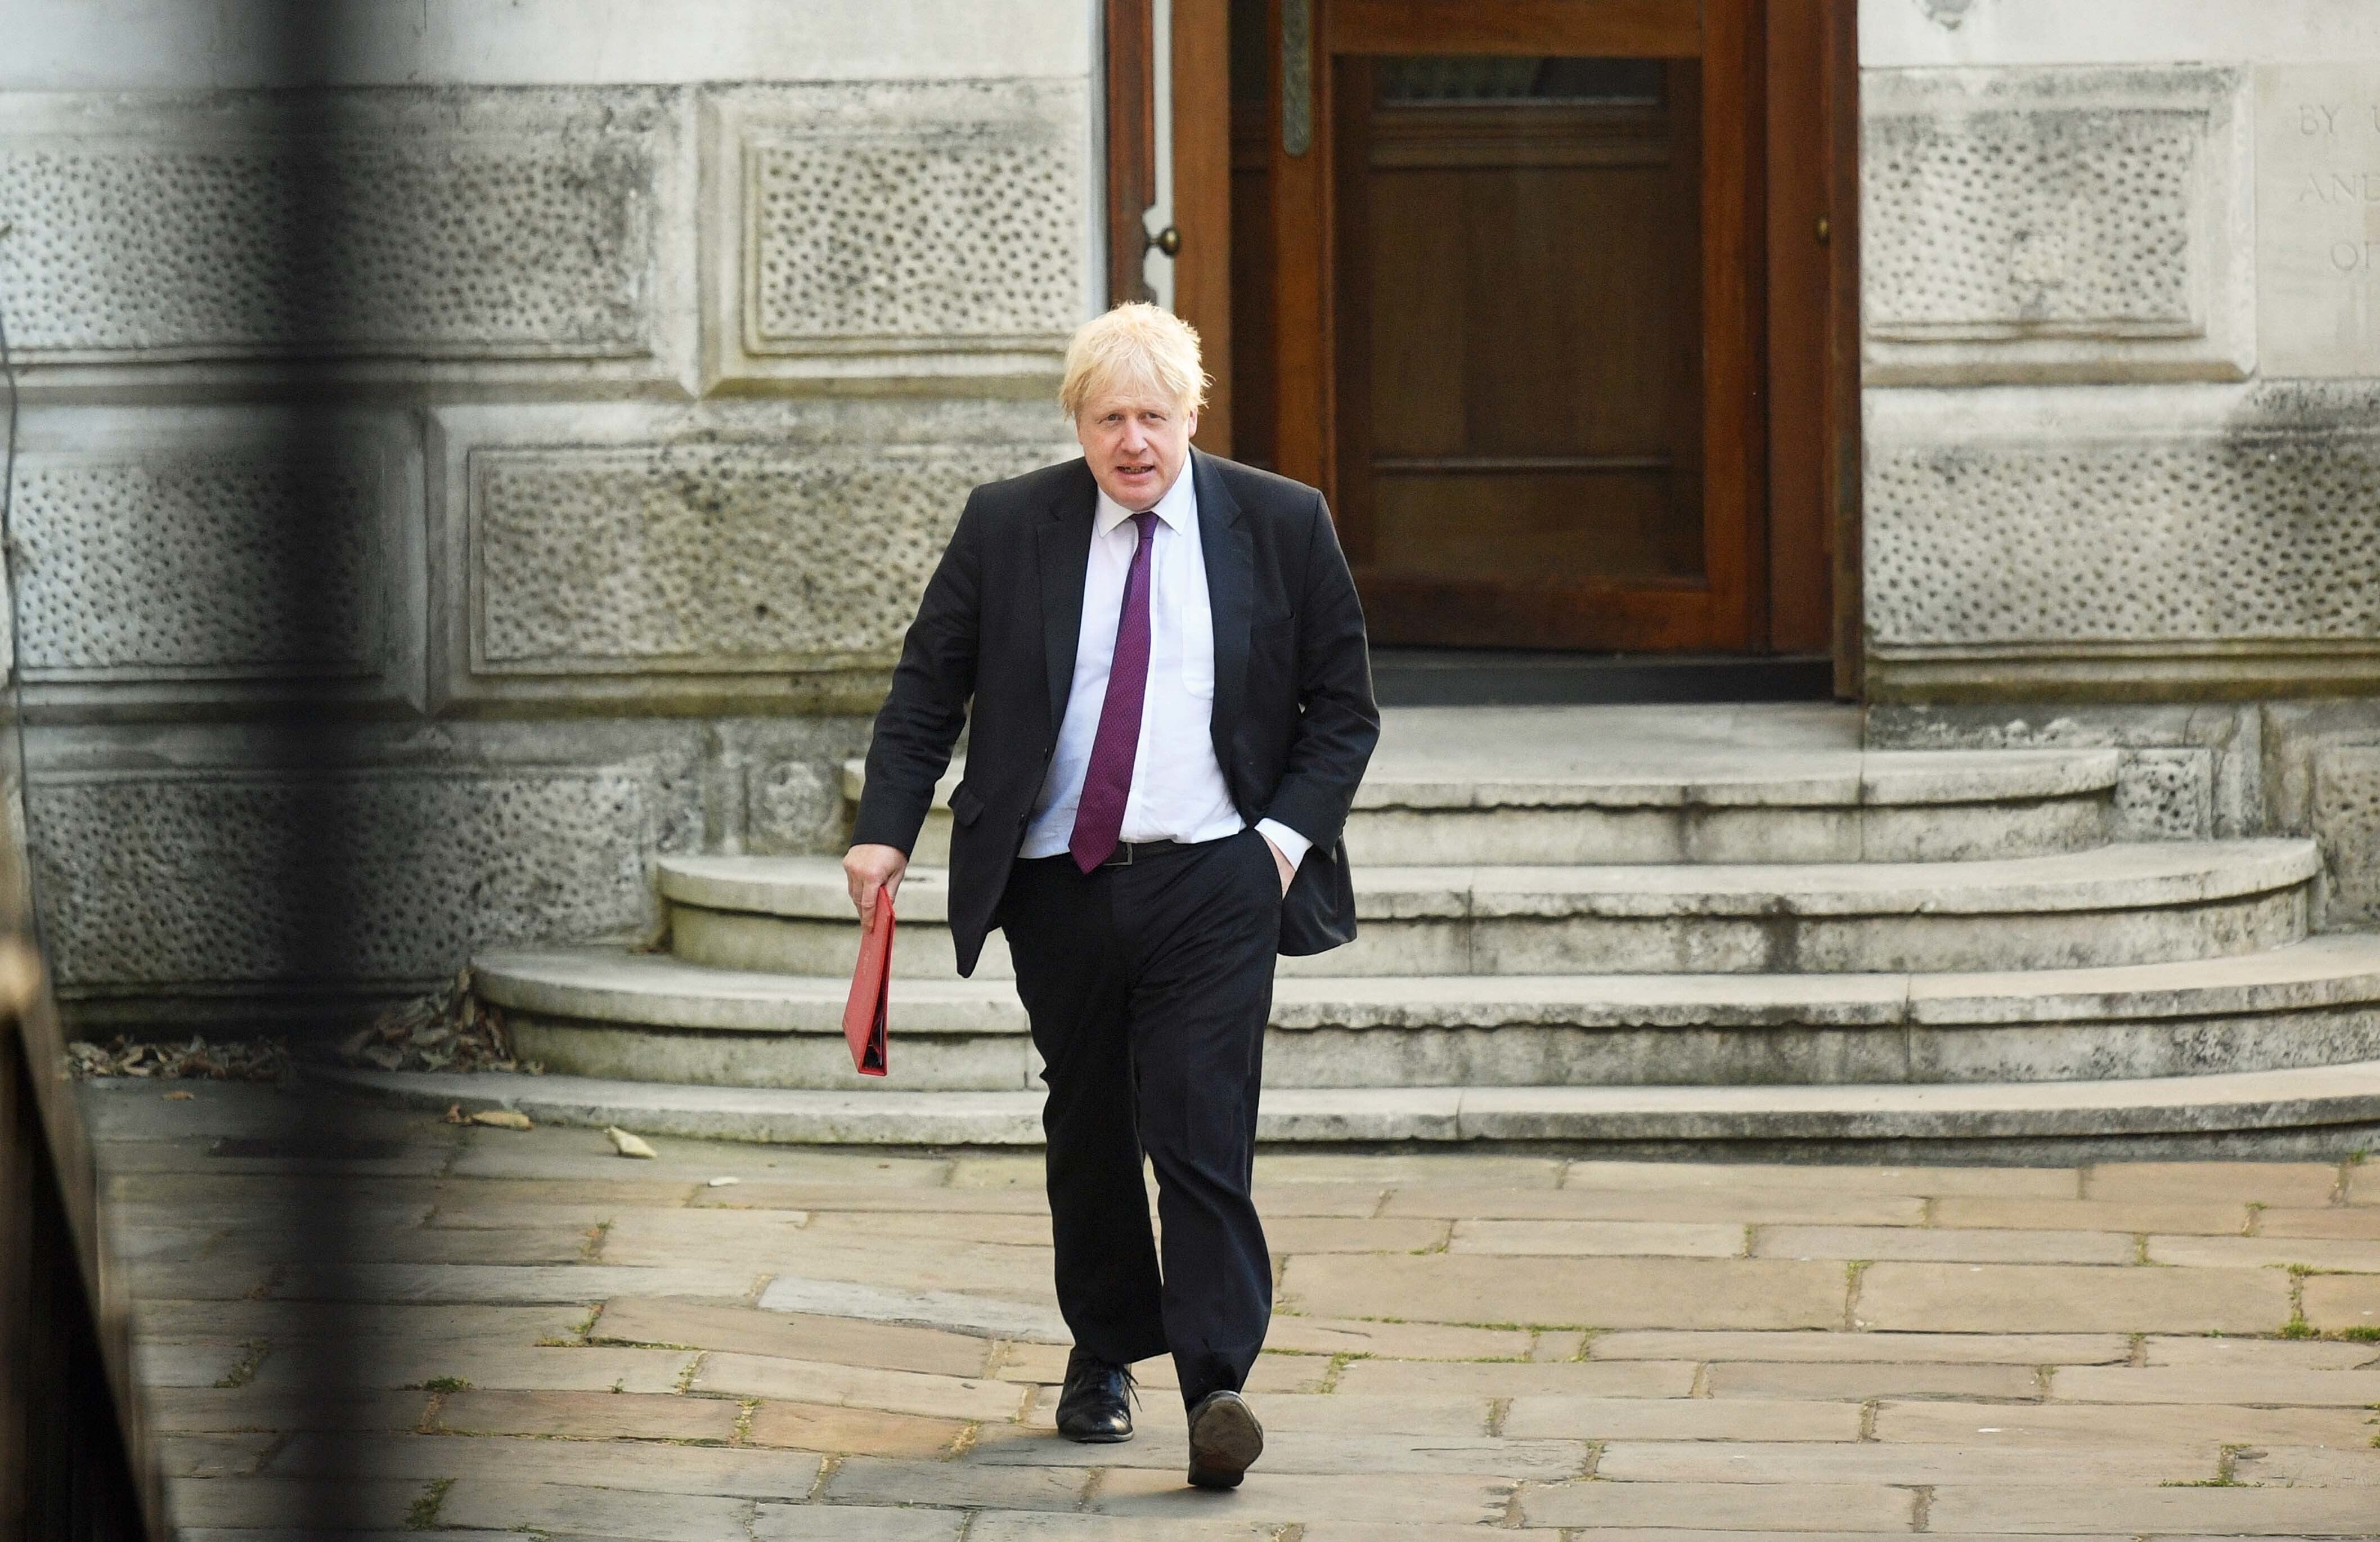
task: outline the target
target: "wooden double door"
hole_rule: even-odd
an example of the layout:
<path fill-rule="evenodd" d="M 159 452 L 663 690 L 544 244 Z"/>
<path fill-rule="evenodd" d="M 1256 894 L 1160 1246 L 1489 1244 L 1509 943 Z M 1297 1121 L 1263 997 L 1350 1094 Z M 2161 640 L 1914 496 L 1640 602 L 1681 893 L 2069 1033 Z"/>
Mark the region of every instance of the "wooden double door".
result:
<path fill-rule="evenodd" d="M 1331 498 L 1377 641 L 1391 643 L 1623 650 L 1823 652 L 1831 644 L 1856 412 L 1842 252 L 1849 0 L 1173 0 L 1176 306 L 1203 331 L 1220 392 L 1200 442 L 1323 487 Z"/>

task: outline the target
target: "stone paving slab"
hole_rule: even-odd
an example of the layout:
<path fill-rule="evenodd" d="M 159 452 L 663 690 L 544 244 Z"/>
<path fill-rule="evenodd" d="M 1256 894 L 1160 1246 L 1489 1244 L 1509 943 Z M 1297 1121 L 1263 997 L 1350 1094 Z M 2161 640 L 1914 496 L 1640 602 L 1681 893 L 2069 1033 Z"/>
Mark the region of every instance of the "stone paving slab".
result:
<path fill-rule="evenodd" d="M 230 1527 L 264 1525 L 310 1515 L 334 1515 L 359 1526 L 403 1528 L 424 1486 L 412 1482 L 362 1480 L 285 1481 L 263 1478 L 230 1478 L 176 1486 L 175 1512 L 177 1525 Z"/>
<path fill-rule="evenodd" d="M 975 1427 L 967 1422 L 851 1407 L 795 1402 L 766 1402 L 753 1409 L 744 1439 L 750 1445 L 817 1451 L 832 1454 L 862 1451 L 881 1456 L 930 1460 L 949 1455 L 969 1438 Z"/>
<path fill-rule="evenodd" d="M 958 1419 L 1007 1422 L 1021 1415 L 1032 1392 L 1015 1383 L 993 1379 L 966 1379 L 907 1371 L 726 1353 L 704 1354 L 686 1390 L 735 1398 L 771 1398 L 819 1402 Z"/>
<path fill-rule="evenodd" d="M 1899 1227 L 1778 1227 L 1755 1228 L 1748 1256 L 1762 1258 L 1933 1261 L 2057 1264 L 2127 1264 L 2135 1261 L 2137 1245 L 2131 1235 L 2110 1232 Z"/>
<path fill-rule="evenodd" d="M 1951 1228 L 2045 1230 L 2126 1233 L 2162 1232 L 2238 1236 L 2248 1232 L 2251 1215 L 2247 1203 L 2213 1199 L 2201 1203 L 2168 1201 L 2005 1199 L 1960 1196 L 1937 1200 L 1932 1208 L 1932 1224 Z"/>
<path fill-rule="evenodd" d="M 2346 1175 L 2338 1163 L 2234 1162 L 2150 1162 L 2146 1163 L 2102 1163 L 2089 1169 L 2082 1196 L 2094 1200 L 2201 1203 L 2215 1200 L 2235 1200 L 2276 1206 L 2322 1206 L 2345 1186 Z"/>
<path fill-rule="evenodd" d="M 748 1534 L 753 1542 L 953 1542 L 967 1526 L 968 1512 L 952 1510 L 818 1505 L 790 1506 L 760 1506 Z"/>
<path fill-rule="evenodd" d="M 2218 1466 L 2203 1449 L 2169 1448 L 2071 1450 L 2063 1446 L 1971 1446 L 1856 1443 L 1700 1442 L 1616 1442 L 1604 1447 L 1597 1460 L 1597 1477 L 1620 1482 L 1717 1482 L 1748 1484 L 1799 1483 L 1925 1486 L 1957 1483 L 2029 1485 L 2083 1482 L 2135 1487 L 2214 1479 Z"/>
<path fill-rule="evenodd" d="M 2380 1488 L 2380 1343 L 2302 1335 L 2379 1324 L 2380 1272 L 2350 1272 L 2380 1245 L 2380 1207 L 2361 1169 L 2312 1163 L 1933 1169 L 1617 1162 L 1507 1152 L 1280 1151 L 1258 1161 L 1283 1306 L 1249 1384 L 1271 1449 L 1239 1492 L 1196 1494 L 1182 1483 L 1184 1416 L 1170 1360 L 1145 1364 L 1135 1441 L 1077 1447 L 1051 1428 L 1067 1335 L 1053 1307 L 1039 1153 L 719 1147 L 666 1138 L 656 1162 L 625 1161 L 588 1130 L 390 1129 L 448 1166 L 337 1178 L 324 1162 L 208 1157 L 189 1110 L 133 1097 L 111 1113 L 113 1221 L 151 1262 L 134 1274 L 140 1364 L 186 1542 L 295 1542 L 293 1506 L 313 1496 L 360 1500 L 389 1542 L 434 1499 L 433 1536 L 577 1542 L 1440 1542 L 1515 1532 L 1549 1542 L 1701 1542 L 1754 1536 L 2091 1538 L 2338 1536 Z M 358 1241 L 343 1266 L 326 1258 L 309 1218 L 333 1207 Z M 152 1104 L 179 1110 L 181 1126 L 138 1118 Z"/>
<path fill-rule="evenodd" d="M 460 1378 L 474 1389 L 517 1390 L 571 1390 L 632 1393 L 667 1393 L 676 1390 L 697 1356 L 686 1351 L 595 1347 L 516 1347 L 468 1344 L 447 1347 L 405 1344 L 353 1359 L 354 1379 L 368 1387 L 418 1388 L 442 1378 Z M 252 1385 L 265 1390 L 284 1390 L 296 1393 L 322 1372 L 319 1357 L 301 1354 L 267 1354 L 254 1372 Z"/>
<path fill-rule="evenodd" d="M 1565 1169 L 1561 1186 L 1566 1190 L 1636 1190 L 1730 1194 L 1748 1189 L 1760 1192 L 1814 1191 L 1829 1195 L 1860 1194 L 1936 1196 L 1954 1195 L 2068 1199 L 2082 1197 L 2082 1172 L 2067 1168 L 1971 1167 L 1967 1168 L 1847 1167 L 1837 1165 L 1759 1163 L 1642 1162 L 1576 1160 Z"/>
<path fill-rule="evenodd" d="M 1686 1515 L 1707 1528 L 1741 1532 L 1803 1532 L 1824 1529 L 1870 1533 L 1906 1533 L 1913 1530 L 1917 1497 L 1912 1490 L 1877 1485 L 1797 1483 L 1745 1484 L 1678 1481 L 1657 1483 L 1593 1482 L 1523 1489 L 1516 1503 L 1525 1524 L 1581 1526 L 1593 1530 L 1626 1526 L 1660 1526 Z"/>
<path fill-rule="evenodd" d="M 253 1475 L 268 1455 L 282 1447 L 283 1438 L 276 1434 L 261 1432 L 242 1435 L 170 1436 L 157 1441 L 160 1467 L 165 1476 L 206 1478 Z"/>
<path fill-rule="evenodd" d="M 2259 1236 L 2380 1240 L 2380 1206 L 2312 1209 L 2265 1208 L 2255 1217 L 2255 1232 Z"/>
<path fill-rule="evenodd" d="M 471 1477 L 456 1481 L 437 1505 L 439 1522 L 467 1526 L 523 1528 L 636 1537 L 652 1542 L 749 1542 L 753 1502 L 743 1499 L 676 1494 L 659 1495 L 602 1487 Z"/>
<path fill-rule="evenodd" d="M 2363 1273 L 2380 1273 L 2380 1241 L 2291 1238 L 2260 1235 L 2252 1237 L 2152 1236 L 2145 1243 L 2147 1261 L 2156 1264 L 2222 1268 L 2287 1268 L 2297 1264 L 2311 1269 Z"/>
<path fill-rule="evenodd" d="M 2380 1450 L 2277 1445 L 2236 1453 L 2234 1464 L 2234 1480 L 2245 1483 L 2298 1487 L 2338 1487 L 2368 1488 L 2380 1486 Z"/>
<path fill-rule="evenodd" d="M 611 1439 L 727 1440 L 735 1434 L 739 1410 L 734 1402 L 656 1394 L 476 1390 L 443 1395 L 423 1427 L 436 1432 L 483 1435 L 528 1435 Z"/>
<path fill-rule="evenodd" d="M 1842 1364 L 1753 1362 L 1714 1364 L 1707 1367 L 1701 1384 L 1710 1398 L 1756 1398 L 1791 1401 L 1864 1401 L 1881 1398 L 1927 1398 L 1983 1401 L 2032 1401 L 2040 1397 L 2040 1378 L 2031 1366 L 1993 1365 L 1937 1365 L 1869 1362 Z"/>
<path fill-rule="evenodd" d="M 817 1498 L 842 1503 L 914 1504 L 1014 1511 L 1075 1511 L 1091 1486 L 1092 1475 L 1082 1469 L 1094 1463 L 1073 1465 L 1000 1464 L 974 1462 L 897 1461 L 856 1455 L 842 1462 L 827 1478 Z M 1051 1438 L 1040 1444 L 1081 1449 Z"/>
<path fill-rule="evenodd" d="M 1460 1220 L 1452 1222 L 1451 1239 L 1445 1250 L 1453 1254 L 1527 1257 L 1578 1256 L 1735 1257 L 1746 1250 L 1745 1227 L 1729 1223 L 1688 1223 L 1648 1221 Z"/>
<path fill-rule="evenodd" d="M 992 1342 L 982 1338 L 861 1319 L 759 1310 L 695 1298 L 620 1297 L 606 1301 L 589 1330 L 589 1338 L 602 1342 L 655 1343 L 965 1378 L 984 1375 L 995 1356 Z"/>
<path fill-rule="evenodd" d="M 1887 1262 L 1864 1270 L 1853 1313 L 1854 1325 L 1882 1330 L 2018 1332 L 2069 1330 L 2143 1332 L 2268 1332 L 2277 1330 L 2291 1316 L 2289 1278 L 2278 1270 L 2107 1269 Z"/>
<path fill-rule="evenodd" d="M 1636 1400 L 1572 1396 L 1516 1396 L 1512 1400 L 1500 1427 L 1505 1437 L 1658 1441 L 1792 1440 L 1798 1442 L 1852 1441 L 1860 1439 L 1864 1415 L 1859 1403 L 1694 1399 Z"/>
<path fill-rule="evenodd" d="M 2369 1407 L 2380 1403 L 2380 1371 L 2279 1369 L 2246 1366 L 2221 1367 L 2197 1366 L 2183 1367 L 2080 1367 L 2058 1370 L 2052 1378 L 2050 1397 L 2057 1402 L 2172 1403 L 2190 1399 L 2257 1406 L 2324 1406 Z"/>
<path fill-rule="evenodd" d="M 1664 1362 L 1577 1363 L 1569 1364 L 1427 1362 L 1366 1360 L 1345 1366 L 1333 1390 L 1367 1394 L 1480 1395 L 1492 1397 L 1558 1396 L 1679 1398 L 1688 1396 L 1695 1381 L 1695 1367 L 1690 1364 Z"/>
<path fill-rule="evenodd" d="M 1679 1332 L 1655 1330 L 1600 1333 L 1592 1338 L 1587 1357 L 1597 1360 L 1648 1359 L 1711 1361 L 1810 1361 L 1840 1363 L 1864 1361 L 2030 1366 L 2100 1364 L 2129 1361 L 2132 1353 L 2132 1340 L 2123 1334 L 1985 1334 L 1904 1332 Z"/>
<path fill-rule="evenodd" d="M 2313 1275 L 2303 1280 L 2301 1289 L 2303 1311 L 2308 1322 L 2324 1330 L 2355 1330 L 2380 1328 L 2380 1278 L 2366 1276 Z"/>
<path fill-rule="evenodd" d="M 1732 1260 L 1626 1258 L 1388 1257 L 1295 1257 L 1283 1271 L 1281 1289 L 1307 1310 L 1355 1315 L 1368 1303 L 1402 1317 L 1476 1324 L 1514 1322 L 1554 1326 L 1800 1329 L 1836 1325 L 1844 1315 L 1845 1270 L 1833 1264 Z"/>
<path fill-rule="evenodd" d="M 2077 1449 L 2199 1444 L 2211 1454 L 2224 1445 L 2290 1444 L 2362 1446 L 2373 1434 L 2362 1411 L 2332 1408 L 2260 1408 L 2199 1404 L 2103 1406 L 2071 1405 L 1990 1405 L 1885 1402 L 1875 1413 L 1872 1430 L 1876 1440 L 1971 1445 L 1988 1436 L 1994 1443 L 2034 1446 L 2056 1443 Z"/>
<path fill-rule="evenodd" d="M 1223 1502 L 1252 1519 L 1287 1525 L 1307 1515 L 1327 1515 L 1343 1522 L 1451 1522 L 1485 1524 L 1501 1516 L 1518 1482 L 1494 1475 L 1376 1474 L 1360 1475 L 1283 1475 L 1241 1489 Z M 1214 1496 L 1185 1487 L 1182 1475 L 1170 1467 L 1161 1470 L 1115 1469 L 1093 1495 L 1090 1509 L 1097 1513 L 1135 1518 L 1211 1517 L 1218 1506 Z"/>
<path fill-rule="evenodd" d="M 2070 1533 L 2080 1527 L 2143 1533 L 2216 1535 L 2244 1536 L 2371 1536 L 2375 1524 L 2373 1495 L 2354 1490 L 2203 1487 L 2140 1489 L 2042 1485 L 1976 1487 L 1946 1485 L 1934 1489 L 1928 1520 L 1942 1529 L 2027 1535 Z"/>
<path fill-rule="evenodd" d="M 2228 1371 L 2251 1367 L 2293 1370 L 2341 1370 L 2380 1366 L 2380 1343 L 2352 1341 L 2316 1341 L 2285 1342 L 2267 1339 L 2204 1336 L 2151 1337 L 2142 1342 L 2140 1363 L 2151 1366 L 2218 1366 Z"/>
<path fill-rule="evenodd" d="M 1798 1189 L 1769 1190 L 1755 1188 L 1708 1192 L 1626 1189 L 1600 1190 L 1471 1190 L 1441 1187 L 1395 1189 L 1380 1204 L 1379 1214 L 1457 1220 L 1628 1220 L 1672 1224 L 1693 1222 L 1918 1225 L 1925 1219 L 1926 1202 L 1923 1196 Z"/>
<path fill-rule="evenodd" d="M 603 1487 L 626 1490 L 780 1500 L 803 1498 L 815 1488 L 824 1457 L 808 1452 L 613 1440 L 412 1435 L 364 1439 L 300 1433 L 277 1449 L 266 1467 L 272 1475 L 294 1477 L 364 1476 L 420 1481 L 467 1476 Z"/>

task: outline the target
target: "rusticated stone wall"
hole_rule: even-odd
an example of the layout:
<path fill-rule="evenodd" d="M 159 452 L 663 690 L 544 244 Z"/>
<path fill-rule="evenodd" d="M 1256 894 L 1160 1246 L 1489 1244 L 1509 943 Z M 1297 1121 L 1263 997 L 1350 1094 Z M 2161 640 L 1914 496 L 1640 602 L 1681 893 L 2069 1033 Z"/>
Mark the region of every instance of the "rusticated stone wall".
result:
<path fill-rule="evenodd" d="M 134 6 L 125 55 L 89 67 L 153 76 L 134 91 L 14 80 L 0 103 L 0 286 L 26 403 L 14 520 L 30 776 L 26 802 L 55 964 L 74 1009 L 93 1019 L 242 1016 L 276 999 L 418 990 L 495 941 L 638 936 L 655 922 L 650 864 L 669 851 L 831 851 L 841 840 L 840 762 L 858 749 L 919 589 L 970 487 L 1072 453 L 1052 402 L 1060 349 L 1094 298 L 1093 118 L 1085 8 L 1050 0 L 1005 0 L 971 18 L 1044 43 L 963 49 L 921 10 L 893 42 L 829 5 L 792 17 L 756 0 L 739 75 L 674 44 L 562 38 L 554 61 L 504 42 L 355 33 L 361 55 L 329 85 L 281 90 L 241 58 L 140 58 L 187 44 L 167 7 Z M 639 30 L 655 6 L 626 4 L 587 25 Z"/>

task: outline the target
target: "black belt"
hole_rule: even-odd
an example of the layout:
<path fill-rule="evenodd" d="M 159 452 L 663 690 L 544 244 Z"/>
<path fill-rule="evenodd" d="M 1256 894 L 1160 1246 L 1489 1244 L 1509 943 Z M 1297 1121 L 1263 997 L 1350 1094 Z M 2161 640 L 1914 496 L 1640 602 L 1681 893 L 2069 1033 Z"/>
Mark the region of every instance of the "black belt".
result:
<path fill-rule="evenodd" d="M 1112 855 L 1097 866 L 1103 868 L 1130 866 L 1137 862 L 1170 853 L 1190 849 L 1190 844 L 1166 839 L 1142 842 L 1119 842 Z"/>

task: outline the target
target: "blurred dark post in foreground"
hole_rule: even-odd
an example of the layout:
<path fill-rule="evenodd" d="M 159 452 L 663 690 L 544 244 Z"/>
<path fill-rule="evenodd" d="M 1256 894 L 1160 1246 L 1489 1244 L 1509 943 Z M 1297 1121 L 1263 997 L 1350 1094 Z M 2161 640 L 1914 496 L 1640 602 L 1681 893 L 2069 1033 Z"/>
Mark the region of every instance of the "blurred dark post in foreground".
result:
<path fill-rule="evenodd" d="M 97 1178 L 70 1083 L 63 1077 L 59 1029 L 24 902 L 22 853 L 13 828 L 0 837 L 0 1542 L 164 1542 L 164 1508 L 132 1377 L 127 1301 L 104 1249 L 97 1206 Z"/>

